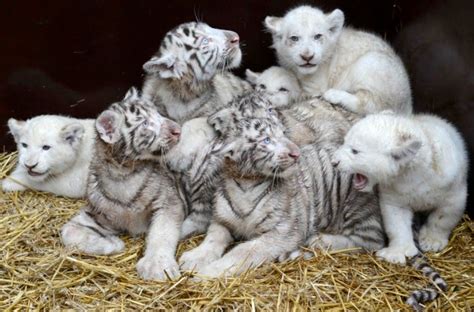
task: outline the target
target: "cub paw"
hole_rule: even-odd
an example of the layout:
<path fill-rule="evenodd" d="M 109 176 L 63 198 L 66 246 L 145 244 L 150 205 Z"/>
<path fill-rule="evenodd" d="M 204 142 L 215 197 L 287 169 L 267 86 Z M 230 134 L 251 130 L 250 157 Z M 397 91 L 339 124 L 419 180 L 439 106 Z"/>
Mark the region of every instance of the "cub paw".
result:
<path fill-rule="evenodd" d="M 181 268 L 186 271 L 198 271 L 210 263 L 216 260 L 219 257 L 210 251 L 206 251 L 198 247 L 194 249 L 186 252 L 180 257 L 179 262 Z"/>
<path fill-rule="evenodd" d="M 448 236 L 447 238 L 444 234 L 436 233 L 435 233 L 425 228 L 420 229 L 419 240 L 420 248 L 424 251 L 430 251 L 437 252 L 443 249 L 447 246 L 448 242 Z"/>
<path fill-rule="evenodd" d="M 26 190 L 26 187 L 15 182 L 7 178 L 2 180 L 1 181 L 2 190 L 5 192 L 22 191 Z"/>
<path fill-rule="evenodd" d="M 125 246 L 124 242 L 119 238 L 115 236 L 108 236 L 102 237 L 86 228 L 76 225 L 67 223 L 69 224 L 64 225 L 61 232 L 61 237 L 64 245 L 68 248 L 76 248 L 80 251 L 88 254 L 99 255 L 108 255 L 120 253 L 124 250 Z"/>
<path fill-rule="evenodd" d="M 357 103 L 358 101 L 357 97 L 345 91 L 334 89 L 330 89 L 323 93 L 323 98 L 327 101 L 333 104 L 340 105 L 347 109 L 352 111 L 356 111 L 357 107 Z"/>
<path fill-rule="evenodd" d="M 418 249 L 413 245 L 407 245 L 405 246 L 399 246 L 387 247 L 377 251 L 376 255 L 381 258 L 389 262 L 399 264 L 406 264 L 406 257 L 412 257 L 418 254 Z"/>
<path fill-rule="evenodd" d="M 139 260 L 136 266 L 138 275 L 143 279 L 148 280 L 153 280 L 164 281 L 169 279 L 173 280 L 178 278 L 181 274 L 180 275 L 179 267 L 174 257 L 159 255 L 155 255 L 153 256 L 145 256 Z"/>

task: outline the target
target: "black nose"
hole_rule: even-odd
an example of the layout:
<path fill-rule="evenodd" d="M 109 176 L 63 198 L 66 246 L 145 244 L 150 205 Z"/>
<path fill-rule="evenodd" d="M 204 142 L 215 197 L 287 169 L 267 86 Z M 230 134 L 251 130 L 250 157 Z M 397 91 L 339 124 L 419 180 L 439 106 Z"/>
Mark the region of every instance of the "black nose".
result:
<path fill-rule="evenodd" d="M 314 54 L 309 55 L 301 54 L 300 56 L 304 61 L 308 62 L 312 60 L 314 56 Z"/>
<path fill-rule="evenodd" d="M 39 164 L 37 163 L 33 165 L 29 165 L 25 163 L 25 167 L 26 167 L 30 170 L 34 168 Z"/>

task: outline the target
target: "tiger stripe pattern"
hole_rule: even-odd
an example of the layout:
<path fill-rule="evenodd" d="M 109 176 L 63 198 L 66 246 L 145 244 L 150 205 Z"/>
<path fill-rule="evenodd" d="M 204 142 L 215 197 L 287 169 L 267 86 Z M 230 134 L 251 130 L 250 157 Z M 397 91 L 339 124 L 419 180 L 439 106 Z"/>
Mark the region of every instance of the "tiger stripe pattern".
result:
<path fill-rule="evenodd" d="M 63 226 L 61 234 L 64 245 L 89 254 L 107 255 L 122 252 L 125 244 L 117 235 L 124 232 L 133 235 L 147 233 L 148 237 L 144 254 L 137 264 L 138 273 L 142 278 L 162 280 L 179 276 L 179 268 L 175 259 L 175 253 L 181 226 L 186 212 L 173 176 L 166 167 L 160 164 L 163 155 L 179 140 L 180 128 L 176 123 L 161 116 L 152 103 L 141 98 L 133 87 L 121 102 L 113 104 L 98 116 L 96 123 L 97 138 L 95 144 L 95 153 L 90 168 L 87 189 L 87 203 L 76 216 Z"/>
<path fill-rule="evenodd" d="M 269 109 L 249 109 L 250 105 L 235 106 L 208 118 L 224 139 L 220 151 L 222 172 L 217 183 L 212 220 L 203 243 L 198 247 L 183 254 L 179 261 L 183 269 L 196 270 L 199 275 L 215 277 L 225 274 L 238 274 L 247 269 L 278 258 L 304 245 L 311 247 L 335 249 L 359 247 L 368 250 L 375 250 L 384 247 L 385 240 L 377 195 L 368 193 L 364 194 L 353 189 L 351 177 L 336 170 L 331 163 L 331 151 L 317 145 L 306 145 L 299 148 L 286 137 L 284 127 Z M 243 241 L 224 254 L 226 248 L 236 240 Z M 259 102 L 259 96 L 250 95 L 245 100 Z M 258 117 L 252 116 L 253 111 Z M 262 107 L 257 102 L 256 107 Z"/>
<path fill-rule="evenodd" d="M 143 88 L 143 96 L 156 104 L 161 114 L 182 124 L 187 120 L 208 115 L 218 110 L 235 96 L 246 90 L 251 90 L 251 85 L 227 71 L 240 66 L 242 55 L 239 43 L 240 39 L 237 33 L 232 31 L 213 28 L 202 22 L 190 22 L 182 24 L 168 32 L 163 39 L 159 49 L 152 58 L 142 66 L 147 73 Z"/>

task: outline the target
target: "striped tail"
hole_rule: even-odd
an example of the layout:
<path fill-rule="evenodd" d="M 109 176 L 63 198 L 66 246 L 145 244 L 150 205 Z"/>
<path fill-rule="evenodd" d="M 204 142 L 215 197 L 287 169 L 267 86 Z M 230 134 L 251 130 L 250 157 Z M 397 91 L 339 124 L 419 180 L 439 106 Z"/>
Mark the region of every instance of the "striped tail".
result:
<path fill-rule="evenodd" d="M 410 265 L 417 270 L 421 271 L 426 277 L 428 277 L 433 284 L 443 291 L 446 291 L 448 287 L 447 283 L 445 281 L 435 269 L 429 265 L 426 259 L 420 252 L 419 254 L 410 259 Z M 418 290 L 414 291 L 408 298 L 405 302 L 409 305 L 416 311 L 422 311 L 423 309 L 420 303 L 423 303 L 434 300 L 438 297 L 439 293 L 437 289 L 433 288 L 425 288 L 427 289 Z"/>

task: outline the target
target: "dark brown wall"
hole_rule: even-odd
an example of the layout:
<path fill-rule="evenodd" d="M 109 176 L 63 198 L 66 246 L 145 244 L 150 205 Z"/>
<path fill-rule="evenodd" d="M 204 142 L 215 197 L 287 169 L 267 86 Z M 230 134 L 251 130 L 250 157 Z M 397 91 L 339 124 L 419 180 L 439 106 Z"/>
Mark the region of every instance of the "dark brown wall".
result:
<path fill-rule="evenodd" d="M 473 64 L 474 48 L 473 1 L 464 0 L 452 1 L 427 0 L 413 1 L 341 1 L 211 1 L 124 1 L 27 1 L 1 0 L 0 5 L 0 131 L 0 145 L 9 151 L 14 148 L 12 140 L 6 133 L 6 122 L 9 117 L 24 118 L 46 113 L 63 114 L 79 117 L 93 117 L 110 103 L 121 98 L 131 85 L 140 86 L 143 78 L 141 66 L 154 52 L 165 32 L 178 24 L 198 18 L 215 27 L 230 29 L 239 32 L 243 43 L 244 61 L 239 74 L 247 67 L 256 70 L 262 70 L 275 63 L 273 53 L 268 47 L 271 42 L 270 35 L 263 32 L 262 21 L 266 15 L 281 15 L 290 8 L 302 3 L 314 4 L 326 10 L 340 8 L 345 12 L 347 24 L 378 33 L 392 43 L 404 59 L 411 77 L 416 110 L 437 113 L 455 122 L 467 138 L 471 155 L 474 144 L 474 113 L 474 68 Z"/>

